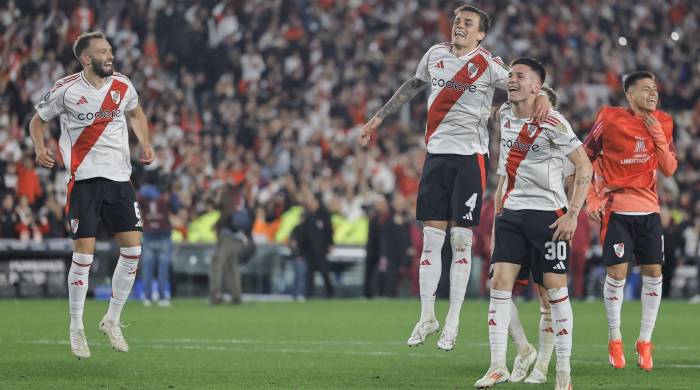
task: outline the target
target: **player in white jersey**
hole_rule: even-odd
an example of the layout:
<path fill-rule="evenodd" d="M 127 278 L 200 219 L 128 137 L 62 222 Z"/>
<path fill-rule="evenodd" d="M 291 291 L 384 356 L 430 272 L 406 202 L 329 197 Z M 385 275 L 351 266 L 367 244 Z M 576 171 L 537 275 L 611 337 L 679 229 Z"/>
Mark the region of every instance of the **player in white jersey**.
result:
<path fill-rule="evenodd" d="M 529 342 L 519 317 L 519 313 L 515 303 L 511 300 L 511 317 L 508 327 L 508 333 L 515 344 L 518 352 L 514 360 L 513 367 L 510 377 L 510 382 L 524 382 L 530 384 L 546 383 L 549 364 L 554 345 L 554 337 L 551 316 L 551 306 L 547 298 L 547 293 L 543 286 L 543 272 L 536 265 L 537 257 L 543 255 L 531 248 L 531 256 L 530 263 L 523 264 L 516 279 L 515 286 L 522 288 L 527 288 L 531 275 L 537 289 L 537 296 L 539 304 L 540 317 L 538 329 L 538 349 L 534 348 Z M 573 188 L 575 168 L 569 159 L 564 159 L 563 175 L 568 199 L 571 199 L 571 192 Z M 556 109 L 558 101 L 556 93 L 550 87 L 542 86 L 541 90 L 545 93 L 554 109 Z M 495 110 L 492 119 L 496 125 L 500 125 L 500 110 Z M 493 278 L 493 267 L 490 272 L 489 280 Z M 533 372 L 528 373 L 534 363 Z M 494 241 L 492 240 L 492 251 Z"/>
<path fill-rule="evenodd" d="M 539 93 L 546 75 L 543 67 L 537 60 L 520 58 L 512 62 L 508 82 L 508 103 L 503 105 L 500 111 L 501 149 L 498 172 L 501 176 L 496 193 L 496 214 L 494 224 L 494 250 L 493 254 L 494 272 L 488 318 L 491 365 L 485 376 L 475 383 L 475 388 L 489 388 L 496 384 L 508 381 L 509 375 L 506 365 L 507 334 L 510 321 L 512 288 L 522 264 L 531 262 L 531 250 L 539 252 L 534 265 L 543 272 L 543 281 L 552 310 L 552 319 L 557 358 L 557 389 L 571 389 L 570 369 L 571 339 L 573 327 L 573 317 L 567 291 L 568 242 L 572 237 L 577 225 L 577 216 L 584 202 L 592 171 L 581 143 L 564 117 L 554 110 L 544 121 L 533 120 L 534 100 Z M 564 190 L 563 161 L 566 157 L 575 165 L 575 179 L 570 208 Z"/>
<path fill-rule="evenodd" d="M 437 344 L 439 348 L 448 351 L 454 348 L 458 330 L 460 312 L 470 274 L 472 234 L 470 227 L 478 226 L 486 177 L 489 138 L 487 127 L 495 88 L 505 89 L 508 70 L 499 58 L 494 57 L 479 45 L 489 30 L 490 21 L 488 15 L 477 8 L 465 5 L 455 9 L 451 43 L 443 43 L 432 46 L 421 59 L 414 77 L 404 83 L 380 111 L 364 125 L 360 135 L 360 144 L 367 145 L 373 132 L 387 116 L 396 111 L 426 86 L 431 85 L 425 137 L 427 152 L 418 192 L 416 218 L 424 222 L 422 258 L 420 262 L 419 279 L 421 303 L 421 315 L 407 342 L 410 347 L 422 344 L 428 335 L 437 332 L 439 327 L 434 308 L 435 296 L 442 269 L 441 252 L 449 225 L 452 256 L 450 271 L 450 305 L 444 328 Z M 546 97 L 538 98 L 537 118 L 544 119 L 550 107 Z"/>
<path fill-rule="evenodd" d="M 50 120 L 59 115 L 61 131 L 59 144 L 62 158 L 70 174 L 66 212 L 69 221 L 74 248 L 68 278 L 70 317 L 70 343 L 73 354 L 80 359 L 91 357 L 85 334 L 82 318 L 85 299 L 88 287 L 88 277 L 95 247 L 95 239 L 99 221 L 103 222 L 107 230 L 114 235 L 120 248 L 120 255 L 112 280 L 112 295 L 107 313 L 100 322 L 98 330 L 107 335 L 113 348 L 127 353 L 128 345 L 121 330 L 120 315 L 134 282 L 141 250 L 142 223 L 134 189 L 129 180 L 131 173 L 127 119 L 143 148 L 141 163 L 150 164 L 155 156 L 149 140 L 146 116 L 138 103 L 138 95 L 129 79 L 124 75 L 114 72 L 112 48 L 101 32 L 82 33 L 76 40 L 73 49 L 76 57 L 83 67 L 83 71 L 59 80 L 36 107 L 37 112 L 30 122 L 30 132 L 34 145 L 37 163 L 45 168 L 52 168 L 55 162 L 51 150 L 46 148 L 44 138 Z"/>

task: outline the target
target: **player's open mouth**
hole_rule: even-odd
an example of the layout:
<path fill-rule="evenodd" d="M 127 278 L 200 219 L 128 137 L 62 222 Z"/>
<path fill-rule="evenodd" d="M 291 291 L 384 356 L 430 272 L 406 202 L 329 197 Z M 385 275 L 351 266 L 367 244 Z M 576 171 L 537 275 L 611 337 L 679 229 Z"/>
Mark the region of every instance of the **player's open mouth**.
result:
<path fill-rule="evenodd" d="M 653 99 L 648 99 L 648 103 L 653 104 L 657 103 L 657 99 L 651 98 Z"/>
<path fill-rule="evenodd" d="M 466 34 L 460 30 L 456 30 L 458 31 L 455 31 L 455 36 L 460 37 L 466 37 Z"/>
<path fill-rule="evenodd" d="M 515 86 L 508 86 L 508 92 L 517 92 L 518 90 L 519 89 Z"/>

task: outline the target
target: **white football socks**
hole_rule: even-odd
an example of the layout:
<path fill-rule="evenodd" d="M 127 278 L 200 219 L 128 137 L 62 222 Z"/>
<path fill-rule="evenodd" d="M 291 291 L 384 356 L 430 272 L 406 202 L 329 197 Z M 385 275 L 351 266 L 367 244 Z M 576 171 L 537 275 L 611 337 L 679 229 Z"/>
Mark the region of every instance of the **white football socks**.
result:
<path fill-rule="evenodd" d="M 427 226 L 423 228 L 423 250 L 420 262 L 419 275 L 419 281 L 421 304 L 421 322 L 435 320 L 435 312 L 434 305 L 436 292 L 440 278 L 442 269 L 442 259 L 441 255 L 446 233 L 439 229 Z"/>
<path fill-rule="evenodd" d="M 459 227 L 451 227 L 451 234 L 452 259 L 450 271 L 450 303 L 448 312 L 445 323 L 445 327 L 457 328 L 459 324 L 460 312 L 464 299 L 469 279 L 471 268 L 471 250 L 473 233 L 470 229 Z"/>
<path fill-rule="evenodd" d="M 112 295 L 107 314 L 107 319 L 114 322 L 119 322 L 121 313 L 134 283 L 138 266 L 139 259 L 141 252 L 141 246 L 134 247 L 124 247 L 120 248 L 120 256 L 112 278 Z"/>
<path fill-rule="evenodd" d="M 552 309 L 552 321 L 555 338 L 555 346 L 557 358 L 557 363 L 556 368 L 557 372 L 564 372 L 571 373 L 570 360 L 572 348 L 573 321 L 574 319 L 567 287 L 548 289 L 548 296 Z"/>
<path fill-rule="evenodd" d="M 624 296 L 624 288 L 626 279 L 618 280 L 614 279 L 609 276 L 606 276 L 604 291 L 604 301 L 609 327 L 609 340 L 621 340 L 621 333 L 620 328 L 621 318 L 621 312 Z"/>
<path fill-rule="evenodd" d="M 508 329 L 510 335 L 513 341 L 516 345 L 518 349 L 518 354 L 525 355 L 529 350 L 529 344 L 523 327 L 519 317 L 519 313 L 517 308 L 515 304 L 511 301 L 510 305 L 511 311 L 511 315 L 509 324 Z"/>
<path fill-rule="evenodd" d="M 84 329 L 82 318 L 83 316 L 84 306 L 88 289 L 89 272 L 93 259 L 93 255 L 73 252 L 72 261 L 67 278 L 69 301 L 69 312 L 71 318 L 70 329 L 75 330 L 80 329 Z"/>
<path fill-rule="evenodd" d="M 655 278 L 653 277 L 642 276 L 642 286 L 641 295 L 642 311 L 640 331 L 639 340 L 647 341 L 651 340 L 652 334 L 660 305 L 662 296 L 662 277 L 660 276 Z"/>
<path fill-rule="evenodd" d="M 506 359 L 508 332 L 508 325 L 510 321 L 511 313 L 511 291 L 506 291 L 496 290 L 492 288 L 490 292 L 490 301 L 488 318 L 489 340 L 491 355 L 491 367 L 506 367 Z"/>
<path fill-rule="evenodd" d="M 554 346 L 554 332 L 552 322 L 551 309 L 541 309 L 541 315 L 539 325 L 539 346 L 537 359 L 535 366 L 541 372 L 547 374 L 549 364 Z"/>

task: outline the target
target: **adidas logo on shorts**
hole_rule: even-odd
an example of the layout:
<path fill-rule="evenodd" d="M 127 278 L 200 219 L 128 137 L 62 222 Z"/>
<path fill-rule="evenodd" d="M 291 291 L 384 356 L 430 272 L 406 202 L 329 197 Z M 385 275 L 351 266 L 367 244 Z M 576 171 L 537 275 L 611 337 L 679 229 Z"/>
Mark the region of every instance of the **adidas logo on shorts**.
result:
<path fill-rule="evenodd" d="M 558 264 L 553 267 L 553 269 L 558 270 L 566 270 L 566 268 L 563 262 L 561 260 Z"/>

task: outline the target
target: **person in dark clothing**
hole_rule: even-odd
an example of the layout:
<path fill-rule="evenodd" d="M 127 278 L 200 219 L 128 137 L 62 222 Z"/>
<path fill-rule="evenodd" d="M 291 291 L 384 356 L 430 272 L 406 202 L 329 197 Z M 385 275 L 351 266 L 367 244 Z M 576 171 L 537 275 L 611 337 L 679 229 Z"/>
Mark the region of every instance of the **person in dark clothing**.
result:
<path fill-rule="evenodd" d="M 400 276 L 400 270 L 410 265 L 412 247 L 410 233 L 410 224 L 405 199 L 400 194 L 396 194 L 392 199 L 391 216 L 383 226 L 380 232 L 380 255 L 378 267 L 380 278 L 379 291 L 382 296 L 395 297 L 398 295 Z"/>
<path fill-rule="evenodd" d="M 369 222 L 368 233 L 368 237 L 366 245 L 365 274 L 364 275 L 364 296 L 371 299 L 374 295 L 375 287 L 375 278 L 380 260 L 380 256 L 382 239 L 382 234 L 383 226 L 387 223 L 391 216 L 389 206 L 386 198 L 382 196 L 375 202 Z"/>
<path fill-rule="evenodd" d="M 237 186 L 227 185 L 220 190 L 217 203 L 221 214 L 216 226 L 218 237 L 216 252 L 212 260 L 210 271 L 210 304 L 220 304 L 223 300 L 223 289 L 232 295 L 231 304 L 241 304 L 241 282 L 240 265 L 241 257 L 250 252 L 252 245 L 252 229 L 254 217 L 254 212 L 247 202 L 245 191 L 245 182 Z"/>
<path fill-rule="evenodd" d="M 17 227 L 20 222 L 19 214 L 15 210 L 15 199 L 11 193 L 6 193 L 3 197 L 0 213 L 0 238 L 13 239 L 18 239 L 19 237 Z"/>
<path fill-rule="evenodd" d="M 326 293 L 326 298 L 331 298 L 335 293 L 333 285 L 330 279 L 327 256 L 333 243 L 333 230 L 329 212 L 324 206 L 319 195 L 308 195 L 304 196 L 304 217 L 298 232 L 297 243 L 299 251 L 306 261 L 308 266 L 308 270 L 306 280 L 306 292 L 309 297 L 313 296 L 314 292 L 314 271 L 320 271 L 324 280 Z"/>

